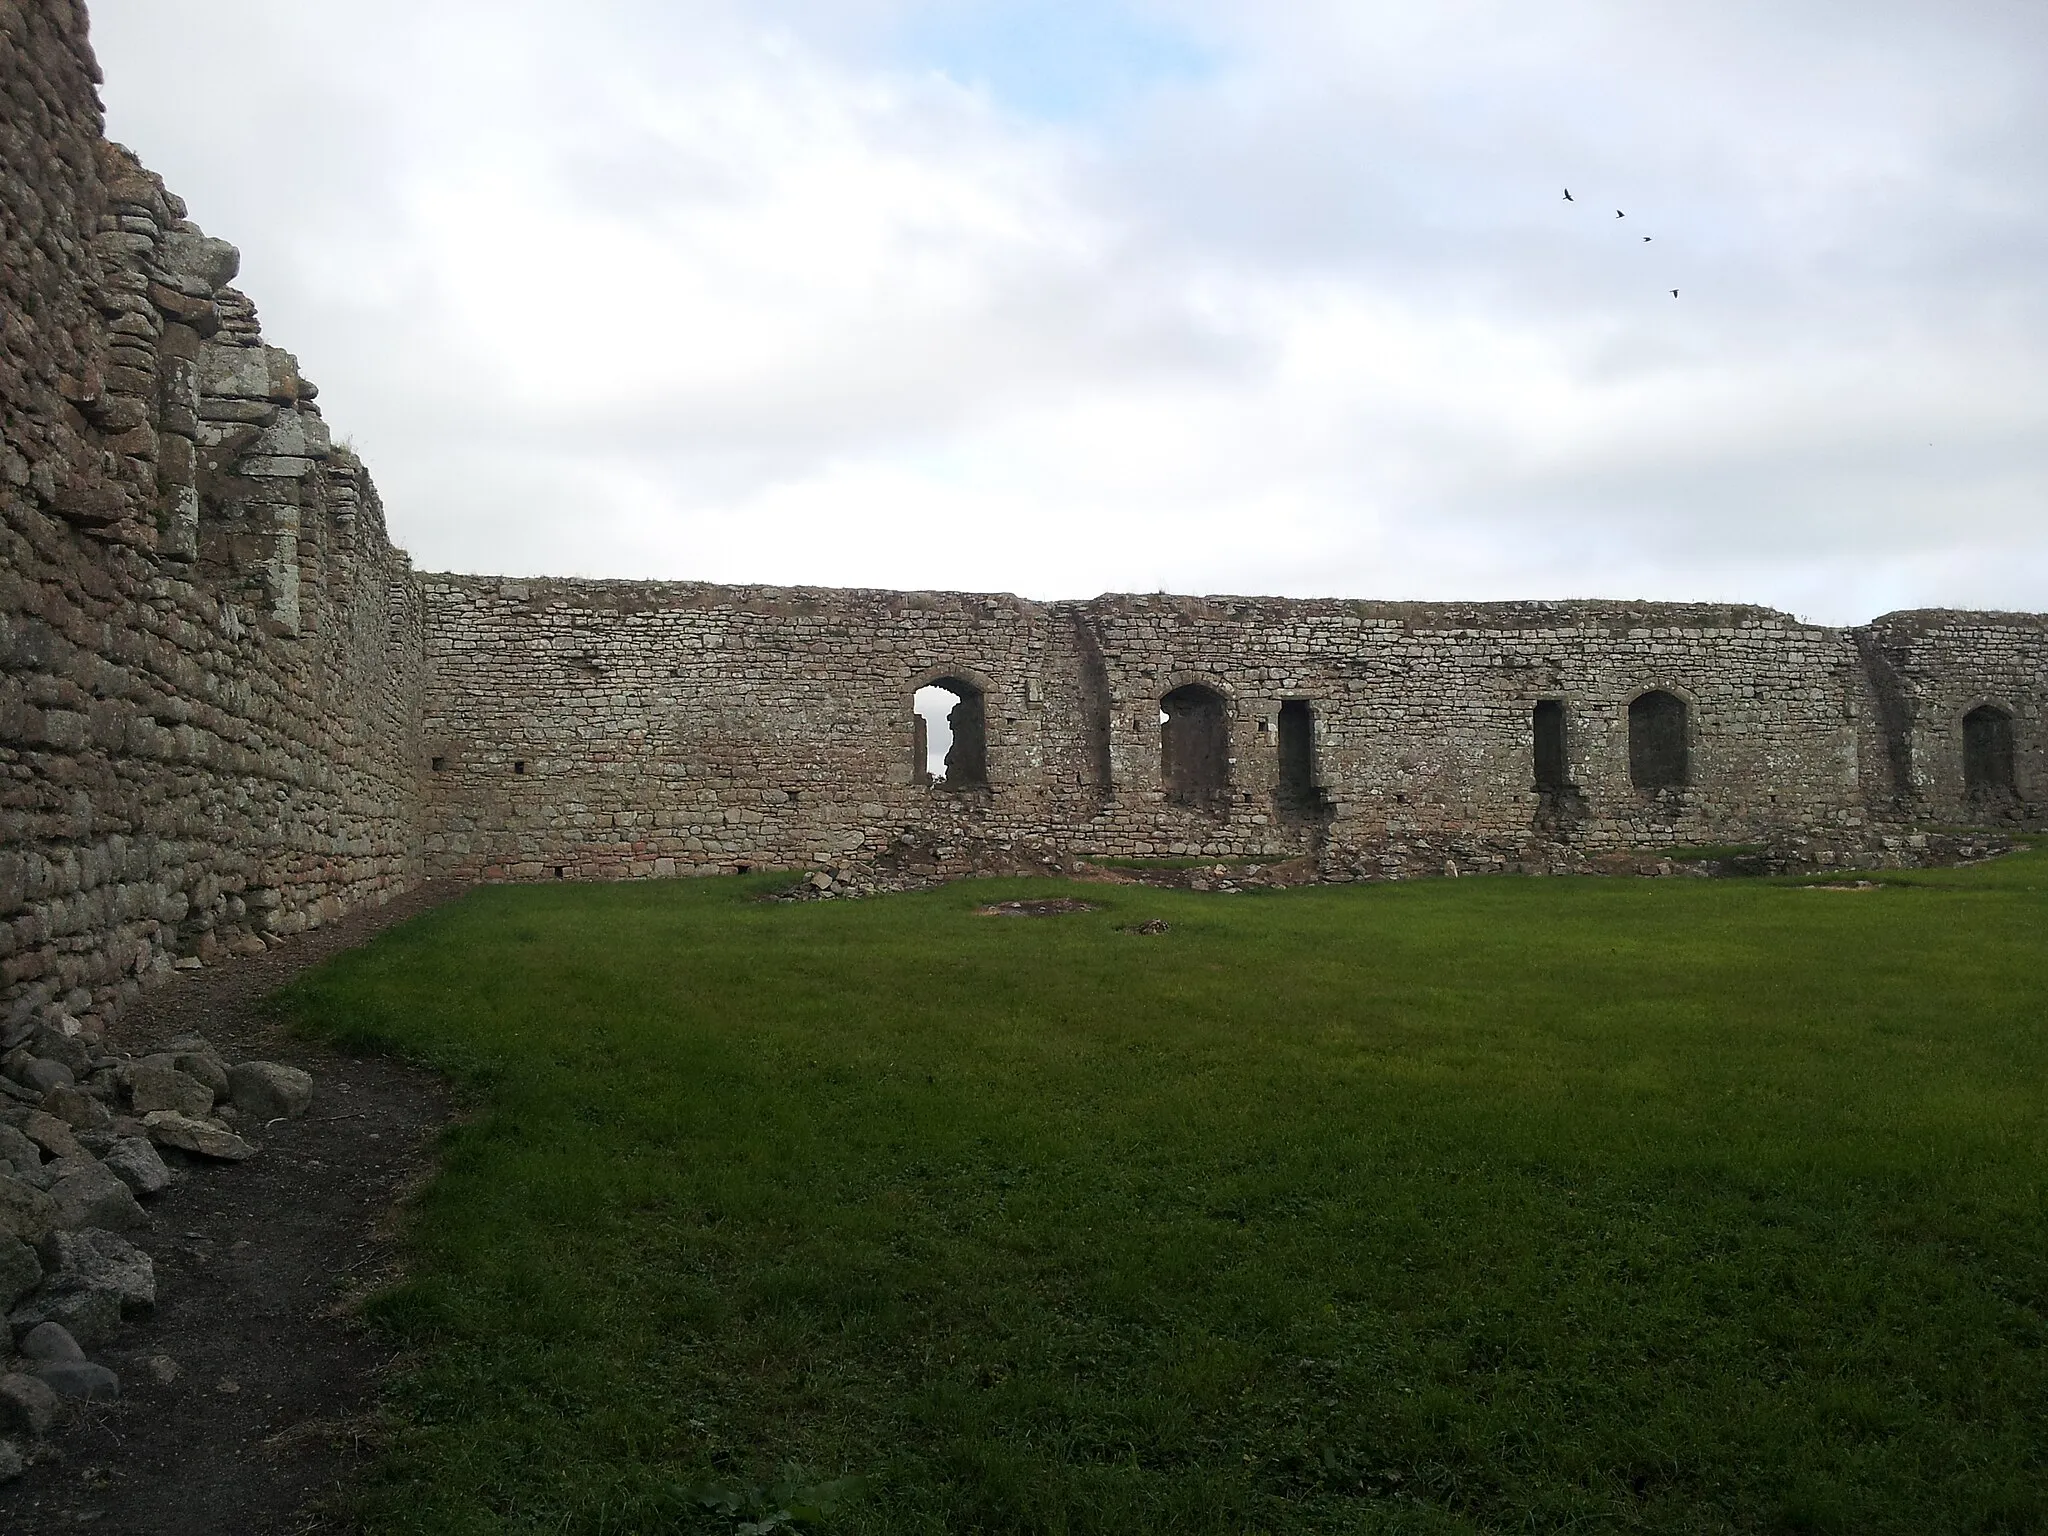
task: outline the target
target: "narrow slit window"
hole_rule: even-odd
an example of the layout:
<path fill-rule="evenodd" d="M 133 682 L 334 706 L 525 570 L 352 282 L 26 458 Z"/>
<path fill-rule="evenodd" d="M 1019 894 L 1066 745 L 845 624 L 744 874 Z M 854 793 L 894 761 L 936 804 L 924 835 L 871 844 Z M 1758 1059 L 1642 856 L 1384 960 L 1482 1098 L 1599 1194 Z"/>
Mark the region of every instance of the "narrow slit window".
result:
<path fill-rule="evenodd" d="M 1535 786 L 1539 791 L 1559 791 L 1568 786 L 1568 760 L 1564 703 L 1558 700 L 1541 700 L 1534 705 L 1532 722 L 1533 732 L 1533 766 Z"/>
<path fill-rule="evenodd" d="M 513 772 L 518 775 L 524 775 L 528 769 L 525 760 L 514 760 L 513 765 Z"/>
<path fill-rule="evenodd" d="M 430 761 L 431 771 L 438 774 L 446 771 L 447 759 L 443 756 L 433 756 Z"/>

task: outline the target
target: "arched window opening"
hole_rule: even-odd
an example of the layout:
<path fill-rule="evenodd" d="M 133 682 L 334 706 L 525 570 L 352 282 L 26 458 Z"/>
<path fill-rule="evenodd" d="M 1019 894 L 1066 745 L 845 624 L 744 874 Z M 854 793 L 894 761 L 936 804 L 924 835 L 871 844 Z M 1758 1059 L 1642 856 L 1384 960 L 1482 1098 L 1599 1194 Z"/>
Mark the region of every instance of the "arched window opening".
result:
<path fill-rule="evenodd" d="M 1162 782 L 1170 802 L 1205 807 L 1223 802 L 1229 790 L 1229 733 L 1227 703 L 1219 692 L 1193 683 L 1172 690 L 1161 700 L 1161 740 Z"/>
<path fill-rule="evenodd" d="M 1539 792 L 1556 792 L 1568 787 L 1569 779 L 1565 708 L 1560 700 L 1540 700 L 1534 705 L 1532 719 L 1534 785 Z"/>
<path fill-rule="evenodd" d="M 2009 794 L 2015 787 L 2015 747 L 2012 715 L 1988 703 L 1971 710 L 1963 719 L 1964 768 L 1966 788 L 1972 794 Z"/>
<path fill-rule="evenodd" d="M 918 782 L 958 789 L 987 787 L 986 726 L 984 695 L 979 688 L 964 679 L 947 677 L 918 689 L 914 697 L 915 773 Z"/>
<path fill-rule="evenodd" d="M 1282 701 L 1279 712 L 1277 742 L 1278 770 L 1277 799 L 1281 814 L 1295 818 L 1310 817 L 1321 808 L 1321 797 L 1316 782 L 1315 717 L 1312 703 L 1307 700 L 1291 699 Z"/>
<path fill-rule="evenodd" d="M 1682 786 L 1689 783 L 1688 714 L 1685 702 L 1669 692 L 1655 689 L 1636 698 L 1629 706 L 1629 754 L 1631 781 L 1637 788 L 1654 789 Z"/>

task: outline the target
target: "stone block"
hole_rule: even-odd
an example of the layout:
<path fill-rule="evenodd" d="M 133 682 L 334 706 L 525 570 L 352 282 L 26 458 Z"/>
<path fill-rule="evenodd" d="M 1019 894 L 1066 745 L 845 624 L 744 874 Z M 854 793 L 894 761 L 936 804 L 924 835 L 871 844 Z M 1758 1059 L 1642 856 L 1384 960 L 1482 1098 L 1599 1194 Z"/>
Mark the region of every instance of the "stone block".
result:
<path fill-rule="evenodd" d="M 296 361 L 287 351 L 267 346 L 246 347 L 211 344 L 202 347 L 199 358 L 199 384 L 202 395 L 285 403 L 295 402 L 299 398 L 300 384 Z"/>
<path fill-rule="evenodd" d="M 215 1094 L 205 1083 L 181 1071 L 162 1058 L 151 1058 L 135 1064 L 127 1070 L 127 1086 L 133 1113 L 146 1119 L 152 1111 L 167 1110 L 190 1116 L 204 1116 L 213 1108 Z"/>
<path fill-rule="evenodd" d="M 32 1243 L 40 1241 L 58 1222 L 58 1209 L 54 1200 L 46 1193 L 15 1177 L 0 1174 L 0 1238 L 12 1238 Z"/>
<path fill-rule="evenodd" d="M 0 1377 L 0 1431 L 33 1439 L 48 1435 L 56 1423 L 60 1402 L 53 1389 L 38 1377 L 23 1373 L 11 1373 Z"/>
<path fill-rule="evenodd" d="M 0 1311 L 10 1310 L 41 1283 L 43 1273 L 42 1266 L 35 1249 L 17 1237 L 0 1236 Z"/>
<path fill-rule="evenodd" d="M 253 1061 L 237 1065 L 229 1070 L 230 1091 L 236 1108 L 260 1123 L 278 1119 L 301 1117 L 306 1113 L 313 1096 L 313 1078 L 303 1070 L 271 1062 Z"/>

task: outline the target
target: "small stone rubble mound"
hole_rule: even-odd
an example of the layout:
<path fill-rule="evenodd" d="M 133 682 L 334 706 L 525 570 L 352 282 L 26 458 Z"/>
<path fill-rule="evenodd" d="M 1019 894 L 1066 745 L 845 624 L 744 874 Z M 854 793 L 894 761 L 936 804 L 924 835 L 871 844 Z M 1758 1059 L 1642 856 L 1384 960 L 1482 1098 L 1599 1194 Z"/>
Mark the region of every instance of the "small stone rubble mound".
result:
<path fill-rule="evenodd" d="M 1166 920 L 1155 918 L 1136 924 L 1124 925 L 1119 931 L 1141 936 L 1158 936 L 1170 932 L 1170 925 Z"/>
<path fill-rule="evenodd" d="M 990 838 L 966 834 L 920 836 L 906 833 L 898 835 L 878 853 L 847 857 L 834 865 L 804 874 L 794 885 L 768 895 L 765 900 L 788 902 L 861 898 L 935 888 L 956 880 L 1006 877 L 1103 878 L 1102 873 L 1083 859 L 1023 840 Z"/>
<path fill-rule="evenodd" d="M 792 887 L 773 893 L 768 899 L 781 902 L 795 902 L 840 899 L 862 899 L 878 895 L 931 888 L 941 882 L 929 876 L 848 865 L 808 873 Z"/>
<path fill-rule="evenodd" d="M 189 1034 L 139 1059 L 105 1051 L 97 1025 L 60 1014 L 15 1025 L 0 1037 L 0 1312 L 8 1324 L 0 1371 L 0 1483 L 12 1479 L 56 1421 L 63 1402 L 119 1396 L 117 1374 L 89 1360 L 87 1350 L 110 1339 L 124 1322 L 151 1312 L 157 1299 L 153 1263 L 132 1238 L 152 1225 L 144 1202 L 170 1187 L 187 1167 L 246 1160 L 258 1150 L 249 1137 L 275 1121 L 304 1115 L 313 1097 L 312 1078 L 299 1069 L 259 1060 L 231 1065 L 202 1037 Z"/>
<path fill-rule="evenodd" d="M 1138 883 L 1159 887 L 1176 887 L 1198 892 L 1235 893 L 1248 890 L 1286 887 L 1310 882 L 1314 878 L 1312 870 L 1299 867 L 1301 861 L 1290 861 L 1284 864 L 1227 864 L 1203 865 L 1187 869 L 1123 870 L 1119 873 L 1133 876 Z"/>
<path fill-rule="evenodd" d="M 1007 901 L 977 908 L 977 915 L 1011 917 L 1047 917 L 1098 910 L 1094 904 L 1072 899 L 1058 898 L 1054 899 Z"/>

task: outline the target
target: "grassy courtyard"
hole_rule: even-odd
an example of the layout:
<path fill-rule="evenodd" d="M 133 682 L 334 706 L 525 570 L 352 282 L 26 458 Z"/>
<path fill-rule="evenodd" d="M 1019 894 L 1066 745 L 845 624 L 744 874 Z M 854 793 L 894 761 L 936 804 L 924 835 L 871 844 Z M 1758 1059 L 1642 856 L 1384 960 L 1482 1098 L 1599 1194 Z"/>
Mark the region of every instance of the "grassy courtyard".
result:
<path fill-rule="evenodd" d="M 762 904 L 762 880 L 484 889 L 312 974 L 284 1002 L 315 1033 L 432 1063 L 464 1086 L 470 1110 L 411 1220 L 412 1279 L 373 1308 L 408 1353 L 388 1405 L 394 1432 L 364 1510 L 375 1532 L 739 1532 L 850 1476 L 820 1528 L 831 1532 L 2018 1532 L 2048 1530 L 2048 854 L 1845 892 L 1762 882 L 1495 879 L 1220 896 L 1007 880 L 856 904 Z M 1045 919 L 977 917 L 981 903 L 1060 894 L 1103 908 Z M 1161 916 L 1163 937 L 1118 931 Z"/>

